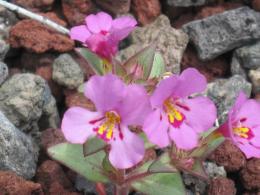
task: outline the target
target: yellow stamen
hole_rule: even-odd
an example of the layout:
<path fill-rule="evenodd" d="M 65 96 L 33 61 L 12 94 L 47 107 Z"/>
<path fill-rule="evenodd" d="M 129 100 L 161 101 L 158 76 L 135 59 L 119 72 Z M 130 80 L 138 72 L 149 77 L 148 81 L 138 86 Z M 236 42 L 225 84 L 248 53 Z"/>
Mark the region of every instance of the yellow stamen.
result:
<path fill-rule="evenodd" d="M 174 124 L 176 121 L 176 124 L 183 121 L 184 119 L 184 115 L 176 109 L 174 105 L 171 100 L 172 99 L 167 99 L 164 103 L 164 107 L 168 117 L 169 122 L 172 124 Z"/>
<path fill-rule="evenodd" d="M 246 127 L 236 127 L 234 128 L 233 129 L 234 133 L 239 136 L 243 138 L 248 138 L 249 137 L 248 133 L 249 134 L 250 129 Z"/>

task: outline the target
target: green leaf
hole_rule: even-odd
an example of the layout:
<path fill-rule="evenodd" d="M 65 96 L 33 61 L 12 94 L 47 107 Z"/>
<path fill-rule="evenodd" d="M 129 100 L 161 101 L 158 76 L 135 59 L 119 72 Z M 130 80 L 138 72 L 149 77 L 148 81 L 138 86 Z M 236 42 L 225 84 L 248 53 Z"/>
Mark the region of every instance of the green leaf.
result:
<path fill-rule="evenodd" d="M 160 52 L 156 52 L 155 54 L 153 63 L 151 72 L 149 78 L 156 78 L 160 77 L 165 73 L 165 69 L 166 65 L 165 65 L 163 57 Z"/>
<path fill-rule="evenodd" d="M 92 138 L 87 140 L 83 145 L 83 152 L 84 156 L 87 156 L 95 153 L 101 151 L 99 150 L 103 150 L 107 144 L 102 140 L 96 137 L 94 137 Z"/>
<path fill-rule="evenodd" d="M 180 175 L 179 172 L 175 172 L 177 173 L 160 173 L 152 174 L 136 181 L 131 184 L 132 187 L 138 191 L 139 191 L 145 194 L 154 195 L 185 195 L 185 189 Z"/>
<path fill-rule="evenodd" d="M 225 139 L 219 132 L 214 129 L 212 130 L 213 129 L 209 130 L 209 134 L 207 131 L 206 133 L 203 137 L 202 135 L 202 141 L 201 139 L 199 147 L 192 151 L 190 155 L 192 157 L 204 159 L 212 152 L 222 143 L 223 143 Z"/>
<path fill-rule="evenodd" d="M 100 75 L 104 75 L 106 71 L 105 68 L 107 67 L 105 67 L 102 59 L 94 53 L 89 50 L 90 49 L 84 48 L 76 48 L 76 51 L 87 61 L 89 65 L 96 74 Z"/>
<path fill-rule="evenodd" d="M 138 79 L 144 80 L 148 79 L 151 73 L 153 65 L 155 54 L 156 48 L 154 44 L 150 45 L 151 46 L 146 47 L 129 59 L 124 63 L 123 67 L 126 69 L 127 73 L 131 79 L 129 80 L 140 80 Z"/>
<path fill-rule="evenodd" d="M 82 145 L 71 144 L 67 143 L 62 143 L 57 145 L 53 146 L 48 149 L 48 153 L 53 159 L 58 161 L 73 170 L 86 178 L 91 181 L 98 182 L 108 182 L 108 179 L 106 175 L 104 175 L 102 168 L 102 163 L 105 156 L 104 150 L 84 158 Z"/>
<path fill-rule="evenodd" d="M 208 177 L 207 173 L 206 173 L 203 165 L 201 160 L 197 159 L 196 159 L 192 167 L 192 171 L 196 177 L 197 176 L 205 179 L 208 179 Z"/>
<path fill-rule="evenodd" d="M 169 154 L 170 153 L 166 152 L 164 153 L 156 160 L 152 163 L 148 170 L 148 172 L 153 173 L 164 173 L 177 172 L 178 170 L 171 164 L 171 160 L 169 156 Z"/>

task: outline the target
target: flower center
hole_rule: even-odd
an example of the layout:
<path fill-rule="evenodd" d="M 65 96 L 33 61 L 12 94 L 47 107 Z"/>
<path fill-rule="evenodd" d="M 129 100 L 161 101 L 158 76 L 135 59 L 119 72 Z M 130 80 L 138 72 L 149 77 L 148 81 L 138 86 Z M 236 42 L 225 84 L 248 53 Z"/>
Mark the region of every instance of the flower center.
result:
<path fill-rule="evenodd" d="M 113 111 L 109 111 L 111 112 L 106 112 L 104 117 L 105 121 L 98 127 L 94 128 L 94 130 L 100 138 L 107 142 L 111 140 L 113 137 L 115 127 L 117 127 L 118 125 L 119 131 L 119 136 L 122 140 L 123 136 L 119 125 L 121 120 L 119 115 L 115 112 Z"/>
<path fill-rule="evenodd" d="M 233 130 L 234 134 L 242 138 L 248 139 L 252 139 L 250 138 L 254 137 L 253 133 L 251 129 L 247 127 L 242 126 L 240 127 L 234 127 Z"/>
<path fill-rule="evenodd" d="M 167 114 L 168 120 L 172 125 L 173 127 L 178 128 L 179 128 L 185 119 L 185 115 L 179 111 L 176 107 L 176 105 L 172 100 L 172 99 L 168 98 L 170 99 L 167 99 L 164 103 L 164 107 L 165 111 Z"/>
<path fill-rule="evenodd" d="M 102 30 L 101 29 L 100 34 L 104 35 L 104 36 L 108 34 L 108 31 Z"/>

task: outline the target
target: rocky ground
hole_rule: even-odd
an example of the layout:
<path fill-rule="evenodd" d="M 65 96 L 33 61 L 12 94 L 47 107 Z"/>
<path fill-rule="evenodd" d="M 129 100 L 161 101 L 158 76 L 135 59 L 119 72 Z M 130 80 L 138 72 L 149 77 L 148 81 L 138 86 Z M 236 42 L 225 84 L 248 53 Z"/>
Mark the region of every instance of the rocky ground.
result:
<path fill-rule="evenodd" d="M 0 194 L 20 195 L 39 194 L 64 195 L 95 194 L 95 186 L 91 184 L 78 175 L 48 158 L 46 151 L 47 147 L 65 141 L 59 129 L 60 119 L 67 108 L 76 105 L 89 108 L 90 102 L 76 90 L 91 74 L 84 61 L 76 55 L 74 51 L 75 43 L 67 37 L 56 32 L 35 21 L 24 18 L 0 7 L 0 142 L 1 146 L 0 155 Z M 83 23 L 86 15 L 101 10 L 107 11 L 115 16 L 126 14 L 134 14 L 140 25 L 122 45 L 117 59 L 124 60 L 143 47 L 156 40 L 158 44 L 158 49 L 163 53 L 167 66 L 167 70 L 177 73 L 186 68 L 191 67 L 197 68 L 209 80 L 207 95 L 216 103 L 219 113 L 220 122 L 224 121 L 228 110 L 233 103 L 237 93 L 242 89 L 253 98 L 260 99 L 260 0 L 126 0 L 11 0 L 11 2 L 43 15 L 68 28 Z M 260 159 L 253 159 L 247 160 L 241 152 L 231 142 L 226 141 L 210 156 L 204 165 L 211 178 L 211 182 L 207 183 L 187 174 L 183 175 L 188 194 L 230 195 L 234 194 L 253 195 L 260 195 Z"/>

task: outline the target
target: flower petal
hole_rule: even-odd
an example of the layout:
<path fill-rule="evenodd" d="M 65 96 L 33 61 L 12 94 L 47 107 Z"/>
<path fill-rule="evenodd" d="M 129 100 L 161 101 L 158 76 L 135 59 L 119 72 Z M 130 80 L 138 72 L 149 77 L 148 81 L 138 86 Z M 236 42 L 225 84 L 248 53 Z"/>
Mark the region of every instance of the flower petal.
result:
<path fill-rule="evenodd" d="M 260 149 L 255 147 L 248 143 L 245 144 L 245 143 L 241 144 L 238 144 L 238 146 L 245 155 L 247 158 L 248 159 L 253 157 L 260 158 Z"/>
<path fill-rule="evenodd" d="M 114 140 L 110 142 L 111 144 L 111 149 L 109 153 L 109 159 L 112 165 L 117 168 L 120 169 L 125 169 L 130 168 L 137 164 L 138 163 L 143 159 L 145 151 L 144 144 L 143 140 L 137 135 L 131 132 L 127 127 L 123 126 L 122 125 L 123 140 L 118 137 Z"/>
<path fill-rule="evenodd" d="M 198 136 L 196 132 L 190 127 L 184 123 L 178 128 L 170 127 L 170 135 L 171 139 L 175 142 L 176 146 L 181 149 L 188 150 L 195 148 L 198 144 Z"/>
<path fill-rule="evenodd" d="M 151 108 L 149 100 L 149 97 L 144 88 L 144 87 L 134 84 L 127 86 L 127 94 L 120 105 L 118 109 L 119 114 L 121 117 L 122 123 L 126 125 L 143 125 L 143 123 L 147 115 L 147 114 L 151 112 Z"/>
<path fill-rule="evenodd" d="M 157 145 L 161 148 L 168 146 L 170 143 L 168 132 L 169 126 L 169 124 L 166 117 L 163 113 L 162 114 L 159 108 L 148 115 L 145 121 L 143 126 L 143 130 L 146 134 L 149 140 L 153 143 Z"/>
<path fill-rule="evenodd" d="M 71 29 L 70 32 L 70 38 L 74 40 L 81 41 L 79 42 L 85 43 L 87 39 L 88 39 L 91 34 L 90 33 L 85 25 L 79 25 L 81 26 L 76 26 Z"/>
<path fill-rule="evenodd" d="M 213 126 L 217 116 L 216 108 L 214 104 L 209 98 L 203 97 L 194 97 L 196 98 L 188 99 L 182 99 L 182 103 L 190 109 L 186 110 L 180 107 L 179 108 L 185 116 L 186 118 L 185 122 L 191 127 L 198 133 L 200 133 L 206 131 Z"/>
<path fill-rule="evenodd" d="M 88 28 L 92 33 L 100 33 L 100 31 L 109 31 L 112 25 L 112 17 L 106 13 L 104 12 L 99 12 L 99 13 L 95 15 L 93 14 L 87 16 L 85 20 Z"/>
<path fill-rule="evenodd" d="M 172 94 L 177 84 L 178 77 L 176 75 L 172 75 L 172 76 L 163 80 L 159 83 L 152 96 L 150 100 L 153 108 L 156 107 L 161 107 L 166 99 L 170 97 Z"/>
<path fill-rule="evenodd" d="M 62 120 L 61 129 L 67 141 L 74 144 L 83 144 L 90 136 L 95 135 L 95 133 L 92 128 L 95 127 L 88 122 L 90 121 L 101 117 L 100 113 L 95 112 L 91 112 L 87 110 L 80 107 L 72 107 L 66 111 Z"/>
<path fill-rule="evenodd" d="M 110 110 L 115 110 L 126 95 L 127 92 L 125 84 L 116 76 L 111 74 L 108 74 L 104 76 L 98 76 L 96 75 L 91 77 L 85 86 L 84 91 L 85 96 L 89 98 L 95 105 L 97 110 L 101 112 L 112 111 Z"/>
<path fill-rule="evenodd" d="M 128 16 L 124 16 L 117 18 L 113 20 L 112 24 L 112 28 L 115 29 L 122 29 L 130 27 L 133 27 L 137 25 L 137 20 L 136 22 L 135 18 Z"/>
<path fill-rule="evenodd" d="M 185 69 L 181 74 L 178 79 L 178 83 L 174 90 L 174 96 L 181 97 L 186 97 L 194 93 L 198 93 L 204 91 L 206 88 L 207 83 L 206 79 L 197 69 L 193 68 L 187 68 L 189 69 Z"/>
<path fill-rule="evenodd" d="M 239 120 L 244 118 L 246 119 L 243 123 L 246 127 L 253 128 L 257 126 L 260 126 L 260 103 L 255 100 L 251 99 L 247 100 L 246 100 L 240 108 L 238 112 L 237 112 L 235 116 L 235 120 Z"/>

